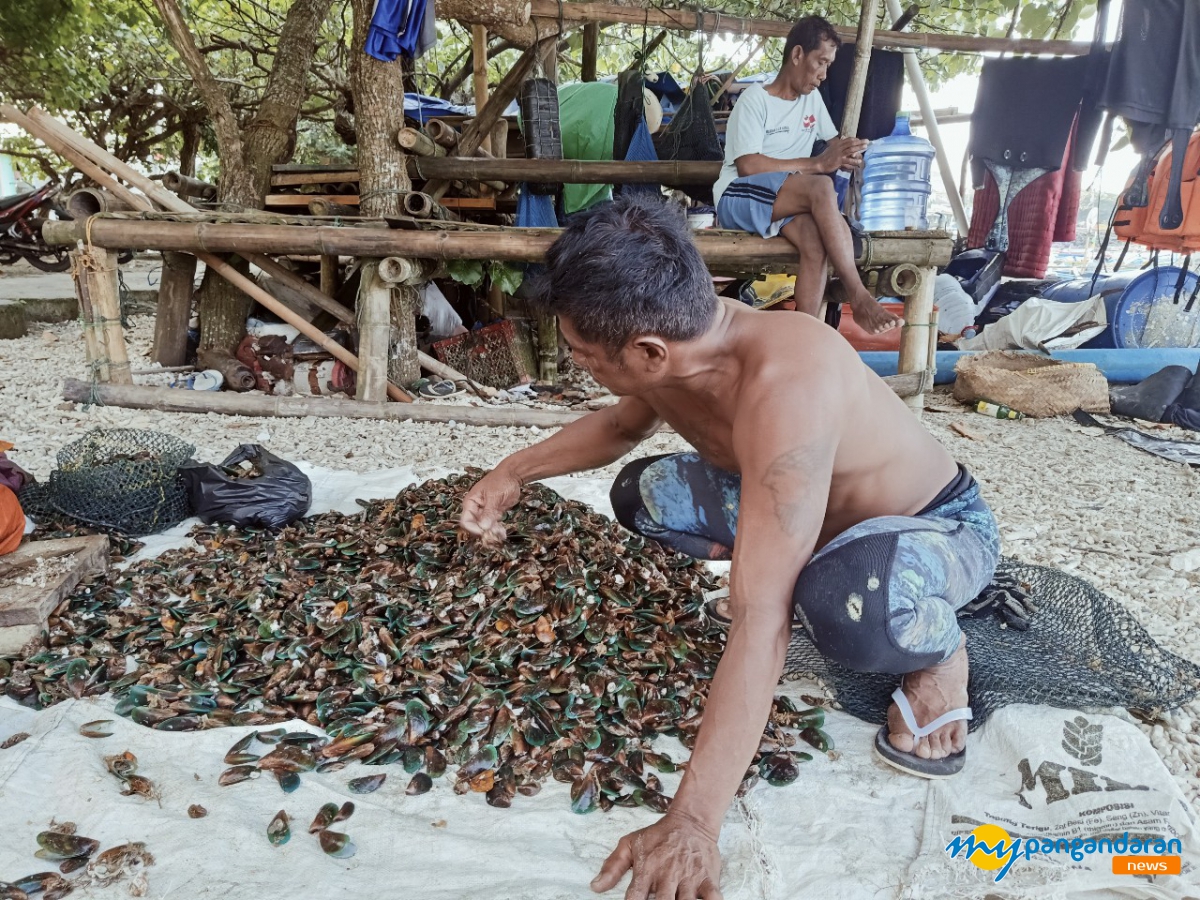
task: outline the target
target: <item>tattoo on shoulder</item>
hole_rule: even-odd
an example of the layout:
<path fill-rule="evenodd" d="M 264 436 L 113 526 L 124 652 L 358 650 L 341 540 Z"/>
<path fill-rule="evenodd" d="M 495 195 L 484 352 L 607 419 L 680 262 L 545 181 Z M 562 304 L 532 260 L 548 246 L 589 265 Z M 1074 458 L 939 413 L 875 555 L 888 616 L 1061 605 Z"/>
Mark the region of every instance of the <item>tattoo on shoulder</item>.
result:
<path fill-rule="evenodd" d="M 781 454 L 769 465 L 763 478 L 763 484 L 772 495 L 777 519 L 785 532 L 794 537 L 800 529 L 804 511 L 811 498 L 811 481 L 807 476 L 811 474 L 812 457 L 806 448 L 798 448 Z"/>

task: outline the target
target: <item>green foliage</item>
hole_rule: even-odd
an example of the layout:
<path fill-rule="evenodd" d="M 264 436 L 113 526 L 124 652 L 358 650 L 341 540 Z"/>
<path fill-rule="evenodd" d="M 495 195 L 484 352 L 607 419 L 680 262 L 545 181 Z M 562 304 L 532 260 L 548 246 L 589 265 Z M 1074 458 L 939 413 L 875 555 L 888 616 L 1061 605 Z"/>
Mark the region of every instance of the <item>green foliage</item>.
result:
<path fill-rule="evenodd" d="M 498 286 L 503 293 L 512 296 L 524 281 L 524 266 L 498 261 L 494 261 L 489 264 L 489 276 L 492 284 Z"/>
<path fill-rule="evenodd" d="M 483 261 L 478 260 L 453 260 L 448 263 L 448 272 L 452 279 L 469 287 L 475 287 L 483 283 L 484 273 Z"/>

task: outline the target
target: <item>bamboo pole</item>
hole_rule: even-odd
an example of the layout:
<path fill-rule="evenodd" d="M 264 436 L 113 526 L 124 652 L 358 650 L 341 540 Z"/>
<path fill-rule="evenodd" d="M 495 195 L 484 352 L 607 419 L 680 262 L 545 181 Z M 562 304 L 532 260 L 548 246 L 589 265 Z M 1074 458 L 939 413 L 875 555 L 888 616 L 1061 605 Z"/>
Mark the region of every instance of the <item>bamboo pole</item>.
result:
<path fill-rule="evenodd" d="M 85 356 L 93 381 L 105 382 L 109 380 L 108 360 L 103 348 L 97 328 L 96 314 L 91 302 L 88 281 L 82 277 L 78 251 L 69 251 L 72 267 L 73 284 L 80 311 L 80 317 L 85 346 Z"/>
<path fill-rule="evenodd" d="M 132 384 L 132 379 L 121 318 L 116 253 L 110 249 L 80 246 L 75 255 L 74 276 L 86 286 L 86 293 L 91 305 L 99 345 L 106 360 L 108 381 L 121 384 Z"/>
<path fill-rule="evenodd" d="M 134 209 L 131 205 L 119 197 L 101 188 L 84 188 L 73 191 L 65 200 L 65 207 L 73 218 L 83 218 L 103 212 L 116 211 L 128 211 Z"/>
<path fill-rule="evenodd" d="M 168 190 L 182 197 L 195 197 L 207 200 L 215 200 L 217 196 L 217 186 L 196 178 L 182 174 L 176 171 L 171 171 L 164 174 L 162 181 L 163 186 Z"/>
<path fill-rule="evenodd" d="M 423 132 L 415 128 L 406 126 L 401 128 L 397 134 L 397 142 L 401 149 L 418 156 L 425 157 L 446 156 L 447 150 Z"/>
<path fill-rule="evenodd" d="M 311 215 L 322 217 L 344 217 L 356 218 L 361 216 L 360 208 L 335 202 L 329 199 L 320 198 L 309 201 L 308 208 Z"/>
<path fill-rule="evenodd" d="M 36 136 L 44 140 L 43 135 L 52 135 L 66 152 L 58 151 L 100 184 L 107 186 L 139 208 L 149 204 L 145 198 L 139 198 L 119 184 L 115 178 L 100 170 L 101 165 L 140 189 L 165 208 L 178 212 L 195 212 L 191 206 L 123 163 L 107 151 L 75 133 L 41 110 L 31 109 L 28 116 L 22 116 L 12 107 L 0 105 L 0 113 L 20 124 Z M 208 252 L 191 249 L 182 252 L 195 252 L 198 258 L 228 281 L 293 326 L 355 371 L 360 368 L 357 357 L 329 338 L 223 260 Z M 412 397 L 400 387 L 389 384 L 387 393 L 395 400 L 411 403 Z M 273 263 L 254 254 L 242 253 L 250 262 L 265 269 Z M 87 239 L 96 220 L 76 223 L 82 227 L 81 239 Z M 14 112 L 34 126 L 33 130 L 11 116 Z M 88 173 L 81 164 L 85 159 L 96 174 Z"/>
<path fill-rule="evenodd" d="M 425 126 L 427 133 L 441 146 L 448 150 L 456 147 L 459 139 L 459 132 L 448 123 L 440 119 L 430 119 Z"/>
<path fill-rule="evenodd" d="M 487 229 L 405 230 L 312 225 L 232 224 L 96 218 L 90 222 L 91 240 L 95 245 L 122 249 L 130 247 L 200 253 L 238 252 L 256 262 L 263 254 L 338 255 L 377 258 L 392 256 L 449 260 L 470 259 L 540 262 L 561 229 L 491 228 Z M 702 257 L 713 271 L 795 271 L 795 249 L 783 237 L 764 239 L 748 233 L 706 230 L 693 235 Z M 906 263 L 922 266 L 944 266 L 950 262 L 953 241 L 943 233 L 897 233 L 866 236 L 859 265 L 877 267 Z M 72 245 L 84 236 L 87 222 L 51 221 L 42 226 L 47 243 Z"/>
<path fill-rule="evenodd" d="M 151 358 L 162 366 L 173 367 L 182 365 L 186 356 L 188 324 L 190 319 L 195 276 L 197 268 L 197 259 L 193 254 L 166 252 L 162 254 L 163 266 L 155 317 L 155 330 Z"/>
<path fill-rule="evenodd" d="M 483 25 L 471 25 L 472 47 L 472 67 L 473 89 L 476 111 L 482 110 L 486 106 L 488 98 L 487 57 L 488 29 Z M 480 147 L 490 152 L 491 148 L 490 133 L 480 142 Z"/>
<path fill-rule="evenodd" d="M 932 364 L 929 354 L 930 340 L 929 330 L 937 330 L 933 313 L 935 280 L 937 273 L 935 268 L 922 267 L 920 283 L 915 293 L 905 299 L 904 310 L 905 323 L 902 330 L 897 372 L 902 375 L 923 373 Z M 919 415 L 924 407 L 923 395 L 917 394 L 906 398 L 905 402 Z"/>
<path fill-rule="evenodd" d="M 875 21 L 878 14 L 879 0 L 862 0 L 862 4 L 855 46 L 855 55 L 851 74 L 847 90 L 843 117 L 840 128 L 841 135 L 852 138 L 857 136 L 858 128 L 865 91 L 875 29 Z"/>
<path fill-rule="evenodd" d="M 320 255 L 320 292 L 331 299 L 335 298 L 339 285 L 339 261 L 338 256 Z"/>
<path fill-rule="evenodd" d="M 969 223 L 962 198 L 956 185 L 953 171 L 940 130 L 936 113 L 915 50 L 905 49 L 903 55 L 907 78 L 917 97 L 923 125 L 928 132 L 930 143 L 934 146 L 939 170 L 955 219 L 960 235 L 968 235 Z M 888 15 L 895 25 L 904 15 L 898 0 L 886 0 Z"/>
<path fill-rule="evenodd" d="M 391 342 L 390 308 L 392 287 L 378 277 L 379 260 L 367 260 L 362 263 L 357 306 L 357 323 L 359 338 L 358 350 L 362 364 L 356 384 L 356 400 L 381 403 L 386 401 L 387 368 Z"/>
<path fill-rule="evenodd" d="M 746 18 L 684 9 L 661 9 L 646 5 L 623 5 L 593 2 L 559 2 L 555 0 L 530 0 L 530 16 L 534 17 L 585 23 L 618 24 L 663 28 L 680 31 L 762 36 L 786 38 L 795 23 L 793 19 Z M 873 39 L 874 46 L 936 50 L 948 52 L 978 53 L 1001 52 L 1078 56 L 1090 53 L 1091 42 L 1052 40 L 992 38 L 968 35 L 882 31 L 876 30 Z M 836 26 L 839 36 L 846 41 L 854 41 L 856 28 Z"/>
<path fill-rule="evenodd" d="M 556 428 L 582 417 L 583 412 L 534 409 L 523 407 L 472 407 L 437 404 L 405 404 L 363 403 L 356 400 L 333 398 L 296 397 L 222 392 L 195 392 L 143 386 L 101 384 L 95 386 L 95 394 L 104 405 L 125 408 L 190 413 L 256 416 L 368 418 L 420 422 L 460 422 L 467 425 L 490 427 L 527 427 Z M 84 402 L 92 398 L 93 384 L 67 377 L 63 390 L 64 399 L 75 402 Z"/>
<path fill-rule="evenodd" d="M 486 427 L 523 427 L 558 428 L 590 413 L 572 410 L 552 410 L 497 406 L 474 407 L 434 404 L 374 404 L 345 399 L 218 392 L 196 392 L 135 385 L 94 384 L 67 377 L 63 387 L 63 399 L 74 402 L 85 402 L 95 397 L 106 406 L 167 412 L 253 416 L 366 418 L 420 422 L 460 422 L 466 425 Z M 901 386 L 906 393 L 927 384 L 928 373 L 883 378 L 888 385 Z"/>

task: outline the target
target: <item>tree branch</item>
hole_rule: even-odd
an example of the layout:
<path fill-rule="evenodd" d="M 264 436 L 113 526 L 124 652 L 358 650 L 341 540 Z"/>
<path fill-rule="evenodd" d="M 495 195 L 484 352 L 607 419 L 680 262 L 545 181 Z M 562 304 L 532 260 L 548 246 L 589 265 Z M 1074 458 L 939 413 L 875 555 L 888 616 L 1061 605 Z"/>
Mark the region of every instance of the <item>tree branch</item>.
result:
<path fill-rule="evenodd" d="M 189 71 L 211 117 L 221 157 L 229 159 L 241 159 L 243 154 L 242 137 L 231 102 L 214 77 L 205 60 L 197 48 L 194 38 L 184 18 L 176 0 L 152 0 L 166 26 L 168 37 Z"/>

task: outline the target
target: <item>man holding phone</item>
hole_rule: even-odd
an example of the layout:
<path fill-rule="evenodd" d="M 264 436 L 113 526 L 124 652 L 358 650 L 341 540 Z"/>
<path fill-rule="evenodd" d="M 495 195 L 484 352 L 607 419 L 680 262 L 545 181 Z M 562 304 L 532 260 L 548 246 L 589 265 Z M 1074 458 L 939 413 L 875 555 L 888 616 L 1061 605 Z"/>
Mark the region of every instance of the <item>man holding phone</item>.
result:
<path fill-rule="evenodd" d="M 881 333 L 904 323 L 884 309 L 867 290 L 857 273 L 851 233 L 838 209 L 832 175 L 839 170 L 860 170 L 867 141 L 839 136 L 818 90 L 842 43 L 831 23 L 817 15 L 803 18 L 791 29 L 785 45 L 783 65 L 772 83 L 747 87 L 734 106 L 727 125 L 725 160 L 714 190 L 719 225 L 772 237 L 781 234 L 800 251 L 795 294 L 797 309 L 815 316 L 819 311 L 830 263 L 845 287 L 856 321 L 870 333 Z"/>

